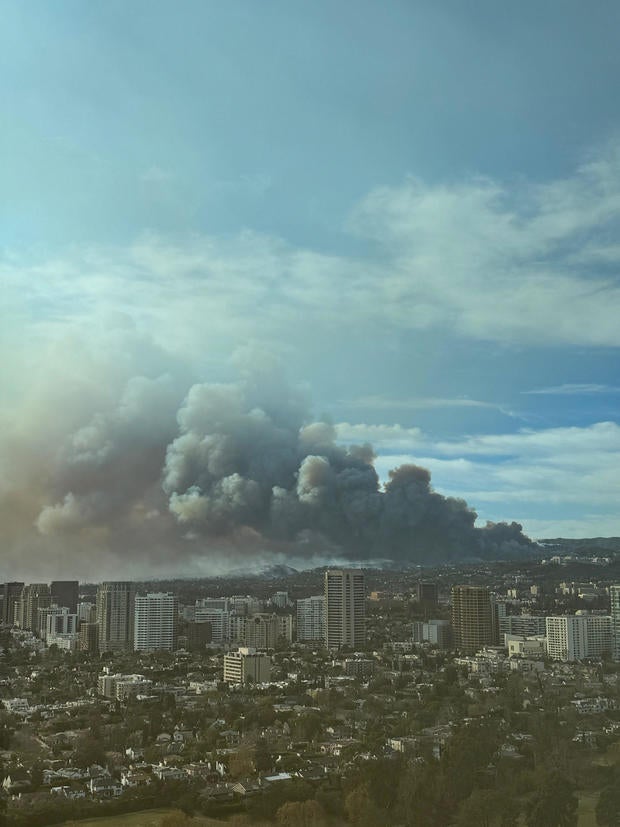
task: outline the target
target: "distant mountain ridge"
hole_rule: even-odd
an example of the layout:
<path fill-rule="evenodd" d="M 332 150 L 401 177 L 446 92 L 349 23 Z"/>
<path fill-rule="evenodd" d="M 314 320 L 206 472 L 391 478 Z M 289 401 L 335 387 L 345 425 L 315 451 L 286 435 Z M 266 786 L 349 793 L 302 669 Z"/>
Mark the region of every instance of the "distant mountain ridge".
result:
<path fill-rule="evenodd" d="M 540 545 L 548 550 L 552 548 L 559 550 L 561 549 L 575 553 L 580 551 L 584 552 L 599 549 L 602 551 L 620 552 L 620 537 L 597 537 L 595 538 L 546 538 L 537 540 Z"/>

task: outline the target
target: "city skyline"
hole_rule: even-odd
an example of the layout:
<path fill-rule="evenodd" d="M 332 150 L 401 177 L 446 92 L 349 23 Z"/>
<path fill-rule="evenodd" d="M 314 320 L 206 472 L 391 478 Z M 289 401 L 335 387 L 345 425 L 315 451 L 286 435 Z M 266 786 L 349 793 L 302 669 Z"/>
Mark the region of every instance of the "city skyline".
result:
<path fill-rule="evenodd" d="M 6 580 L 76 576 L 83 580 L 180 574 L 190 576 L 274 563 L 347 564 L 353 537 L 368 532 L 360 561 L 391 557 L 391 544 L 368 523 L 395 510 L 382 497 L 392 469 L 413 464 L 431 471 L 427 490 L 445 496 L 438 525 L 457 512 L 456 529 L 429 539 L 431 558 L 462 534 L 463 550 L 496 548 L 474 533 L 488 522 L 517 522 L 531 538 L 620 536 L 619 309 L 620 119 L 617 3 L 602 2 L 593 9 L 553 0 L 535 11 L 479 1 L 470 10 L 421 2 L 397 4 L 388 12 L 370 3 L 320 2 L 303 9 L 280 3 L 185 3 L 182 12 L 168 2 L 124 4 L 9 3 L 3 5 L 2 56 L 6 87 L 2 169 L 0 379 L 0 545 Z M 319 501 L 318 486 L 296 485 L 321 476 L 317 462 L 300 462 L 347 447 L 364 466 L 368 507 L 347 506 L 326 527 L 298 514 Z M 262 452 L 254 465 L 209 448 L 222 410 Z M 276 438 L 282 406 L 293 441 Z M 286 476 L 271 469 L 296 454 Z M 396 557 L 407 545 L 395 530 Z M 434 518 L 430 495 L 422 509 Z M 320 421 L 328 431 L 305 430 Z"/>

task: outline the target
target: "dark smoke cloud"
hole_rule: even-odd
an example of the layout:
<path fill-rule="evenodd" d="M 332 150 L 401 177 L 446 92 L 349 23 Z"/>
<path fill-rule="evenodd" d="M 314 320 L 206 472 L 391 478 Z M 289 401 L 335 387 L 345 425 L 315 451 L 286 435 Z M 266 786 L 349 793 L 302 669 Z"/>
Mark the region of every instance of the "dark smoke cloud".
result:
<path fill-rule="evenodd" d="M 370 445 L 343 446 L 337 443 L 335 427 L 325 422 L 311 422 L 307 394 L 283 381 L 280 365 L 263 356 L 259 361 L 241 352 L 238 368 L 253 367 L 235 384 L 194 384 L 185 396 L 180 384 L 166 376 L 135 376 L 107 390 L 107 401 L 97 410 L 97 398 L 84 394 L 84 416 L 70 418 L 62 435 L 62 408 L 55 407 L 55 430 L 33 442 L 34 428 L 26 431 L 32 446 L 29 453 L 18 442 L 14 460 L 5 465 L 5 490 L 0 490 L 0 507 L 7 557 L 15 570 L 99 578 L 102 572 L 107 576 L 143 574 L 145 570 L 194 573 L 225 569 L 227 561 L 239 566 L 239 555 L 259 566 L 273 555 L 320 564 L 330 559 L 390 559 L 415 562 L 512 555 L 530 544 L 517 523 L 474 527 L 476 516 L 463 500 L 444 497 L 432 489 L 428 470 L 412 465 L 395 469 L 383 487 L 374 468 L 374 453 Z"/>
<path fill-rule="evenodd" d="M 462 500 L 443 496 L 432 489 L 428 470 L 414 465 L 405 465 L 391 472 L 389 481 L 382 487 L 373 464 L 374 454 L 370 445 L 347 447 L 338 446 L 334 427 L 324 422 L 308 423 L 304 398 L 281 382 L 274 371 L 265 371 L 252 379 L 236 385 L 194 385 L 177 415 L 180 433 L 167 449 L 162 484 L 169 498 L 169 508 L 180 525 L 205 538 L 223 537 L 249 528 L 267 540 L 291 543 L 299 551 L 304 545 L 337 547 L 341 553 L 357 559 L 376 558 L 418 561 L 447 560 L 465 556 L 504 557 L 531 545 L 518 524 L 489 524 L 483 529 L 475 528 L 476 513 Z"/>

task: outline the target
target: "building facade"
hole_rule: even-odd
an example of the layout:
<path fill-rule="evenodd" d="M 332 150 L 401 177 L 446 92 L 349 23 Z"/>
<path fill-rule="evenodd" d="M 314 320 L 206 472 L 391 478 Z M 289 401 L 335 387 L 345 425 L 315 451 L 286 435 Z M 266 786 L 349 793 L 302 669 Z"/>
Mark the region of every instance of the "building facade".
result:
<path fill-rule="evenodd" d="M 58 635 L 77 635 L 79 624 L 78 615 L 75 613 L 71 613 L 68 607 L 50 606 L 48 609 L 39 609 L 39 633 L 43 640 L 47 641 L 50 637 Z"/>
<path fill-rule="evenodd" d="M 549 658 L 560 661 L 575 661 L 592 658 L 600 658 L 605 655 L 611 655 L 613 650 L 612 617 L 604 615 L 577 615 L 546 617 L 547 651 Z"/>
<path fill-rule="evenodd" d="M 19 601 L 17 601 L 17 609 L 18 615 L 16 619 L 16 624 L 21 628 L 39 635 L 39 610 L 49 608 L 51 604 L 51 595 L 48 583 L 34 583 L 24 586 Z"/>
<path fill-rule="evenodd" d="M 96 607 L 97 621 L 99 633 L 99 652 L 132 651 L 134 642 L 135 590 L 135 585 L 130 582 L 103 582 L 97 589 Z"/>
<path fill-rule="evenodd" d="M 324 595 L 317 595 L 297 600 L 297 641 L 323 641 L 325 637 L 324 614 L 325 599 Z"/>
<path fill-rule="evenodd" d="M 14 625 L 16 622 L 17 606 L 20 599 L 24 587 L 24 583 L 15 581 L 2 584 L 2 599 L 1 603 L 2 609 L 2 623 L 10 625 Z"/>
<path fill-rule="evenodd" d="M 249 616 L 232 614 L 230 618 L 230 640 L 255 649 L 275 649 L 279 642 L 288 643 L 292 642 L 292 618 L 291 614 L 258 613 Z"/>
<path fill-rule="evenodd" d="M 337 649 L 343 646 L 347 646 L 353 649 L 363 648 L 366 643 L 366 627 L 365 614 L 366 594 L 364 573 L 358 569 L 335 569 L 325 571 L 324 588 L 324 621 L 326 646 L 330 649 Z"/>
<path fill-rule="evenodd" d="M 178 599 L 173 593 L 147 593 L 149 594 L 136 596 L 135 601 L 134 630 L 134 650 L 143 652 L 166 651 L 173 651 L 176 647 L 176 642 L 178 626 Z"/>
<path fill-rule="evenodd" d="M 270 679 L 270 670 L 271 660 L 268 655 L 258 653 L 250 647 L 242 647 L 238 651 L 229 653 L 224 656 L 224 668 L 223 679 L 225 683 L 233 684 L 254 683 L 268 683 Z"/>
<path fill-rule="evenodd" d="M 194 618 L 196 623 L 206 623 L 210 624 L 211 632 L 211 640 L 213 644 L 221 644 L 229 641 L 230 631 L 230 614 L 228 609 L 204 607 L 196 605 Z"/>
<path fill-rule="evenodd" d="M 77 608 L 79 593 L 79 585 L 78 581 L 52 581 L 50 585 L 51 599 L 52 604 L 61 607 L 67 607 L 73 614 L 77 613 Z"/>
<path fill-rule="evenodd" d="M 456 649 L 466 654 L 474 654 L 485 646 L 493 645 L 495 636 L 494 631 L 493 609 L 489 589 L 483 586 L 463 585 L 457 585 L 452 588 L 452 621 L 454 644 Z"/>
<path fill-rule="evenodd" d="M 610 597 L 613 640 L 613 657 L 615 661 L 620 661 L 620 585 L 617 584 L 610 587 Z"/>

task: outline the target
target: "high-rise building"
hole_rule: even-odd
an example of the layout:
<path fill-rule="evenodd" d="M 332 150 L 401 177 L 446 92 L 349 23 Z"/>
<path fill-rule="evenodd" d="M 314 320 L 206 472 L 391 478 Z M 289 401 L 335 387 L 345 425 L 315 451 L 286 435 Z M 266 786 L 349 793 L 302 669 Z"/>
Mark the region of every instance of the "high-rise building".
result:
<path fill-rule="evenodd" d="M 39 610 L 49 608 L 51 604 L 51 597 L 49 585 L 46 583 L 34 583 L 24 586 L 20 598 L 17 603 L 18 609 L 18 615 L 16 619 L 17 624 L 20 628 L 39 634 Z"/>
<path fill-rule="evenodd" d="M 287 591 L 278 591 L 271 597 L 270 601 L 273 606 L 284 609 L 290 605 L 290 601 L 289 596 Z"/>
<path fill-rule="evenodd" d="M 59 607 L 54 605 L 44 609 L 39 609 L 38 616 L 38 632 L 40 636 L 44 641 L 48 641 L 48 638 L 58 635 L 68 635 L 77 634 L 79 622 L 77 613 L 71 613 L 67 607 Z"/>
<path fill-rule="evenodd" d="M 186 648 L 191 652 L 198 651 L 203 651 L 207 645 L 212 642 L 212 633 L 211 624 L 207 622 L 200 622 L 190 621 L 185 623 L 183 634 L 185 639 L 184 643 Z M 179 646 L 181 642 L 179 638 Z"/>
<path fill-rule="evenodd" d="M 546 635 L 546 618 L 542 616 L 523 614 L 507 616 L 503 619 L 503 623 L 500 627 L 500 638 L 499 643 L 503 646 L 505 634 L 528 637 L 533 636 Z"/>
<path fill-rule="evenodd" d="M 229 640 L 230 628 L 230 614 L 228 610 L 213 608 L 204 608 L 197 605 L 195 609 L 195 623 L 209 623 L 211 628 L 211 639 L 214 644 L 221 644 Z"/>
<path fill-rule="evenodd" d="M 97 620 L 99 628 L 99 652 L 114 651 L 129 651 L 133 650 L 134 634 L 135 586 L 130 582 L 104 582 L 98 587 L 96 600 Z"/>
<path fill-rule="evenodd" d="M 493 609 L 488 588 L 482 586 L 466 585 L 457 585 L 452 587 L 452 618 L 453 636 L 455 648 L 465 654 L 474 654 L 483 647 L 494 644 L 494 632 Z"/>
<path fill-rule="evenodd" d="M 324 610 L 325 600 L 324 595 L 317 595 L 297 600 L 297 641 L 323 641 L 325 638 L 324 615 Z"/>
<path fill-rule="evenodd" d="M 51 601 L 52 605 L 69 608 L 71 614 L 77 613 L 77 608 L 79 593 L 79 585 L 78 581 L 52 581 L 50 585 L 51 597 Z"/>
<path fill-rule="evenodd" d="M 452 629 L 449 621 L 444 619 L 429 619 L 427 622 L 415 621 L 412 626 L 412 642 L 417 643 L 428 643 L 443 649 L 449 648 L 452 641 Z"/>
<path fill-rule="evenodd" d="M 292 615 L 288 614 L 262 613 L 258 613 L 248 616 L 234 614 L 230 616 L 230 640 L 255 649 L 274 649 L 281 642 L 291 643 L 292 639 Z"/>
<path fill-rule="evenodd" d="M 95 653 L 98 651 L 99 643 L 98 624 L 95 622 L 81 622 L 79 629 L 79 649 L 86 652 Z"/>
<path fill-rule="evenodd" d="M 610 655 L 613 649 L 612 638 L 612 617 L 604 615 L 577 614 L 564 616 L 546 617 L 547 653 L 551 659 L 563 661 L 574 661 L 591 658 L 599 658 L 606 654 Z"/>
<path fill-rule="evenodd" d="M 620 662 L 620 585 L 617 584 L 610 587 L 611 610 L 613 641 L 613 659 Z"/>
<path fill-rule="evenodd" d="M 365 647 L 366 641 L 365 608 L 366 594 L 364 573 L 358 569 L 340 569 L 325 571 L 324 592 L 325 641 L 328 649 L 337 649 L 345 645 L 354 649 Z"/>
<path fill-rule="evenodd" d="M 176 641 L 178 625 L 178 604 L 177 597 L 171 593 L 149 593 L 145 595 L 139 595 L 135 597 L 134 651 L 150 652 L 162 650 L 173 651 L 176 647 Z"/>
<path fill-rule="evenodd" d="M 96 623 L 96 604 L 86 601 L 78 603 L 77 612 L 80 623 Z"/>
<path fill-rule="evenodd" d="M 6 582 L 1 586 L 2 596 L 2 612 L 1 621 L 6 624 L 13 625 L 16 621 L 16 604 L 20 599 L 24 584 L 23 582 Z"/>

